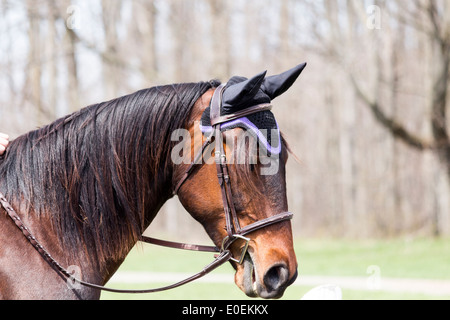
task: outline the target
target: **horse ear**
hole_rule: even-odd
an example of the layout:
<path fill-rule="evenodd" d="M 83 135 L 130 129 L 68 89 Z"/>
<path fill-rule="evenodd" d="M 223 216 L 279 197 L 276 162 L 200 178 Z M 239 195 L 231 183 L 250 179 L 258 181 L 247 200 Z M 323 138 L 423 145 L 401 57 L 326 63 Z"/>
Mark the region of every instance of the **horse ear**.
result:
<path fill-rule="evenodd" d="M 262 85 L 262 89 L 270 98 L 272 100 L 279 96 L 288 90 L 292 86 L 304 69 L 308 63 L 303 63 L 281 74 L 273 76 L 267 77 Z"/>
<path fill-rule="evenodd" d="M 267 70 L 257 75 L 252 78 L 227 87 L 223 94 L 223 107 L 226 109 L 234 109 L 235 112 L 241 106 L 245 105 L 245 103 L 251 99 L 256 95 L 260 88 L 264 80 Z"/>

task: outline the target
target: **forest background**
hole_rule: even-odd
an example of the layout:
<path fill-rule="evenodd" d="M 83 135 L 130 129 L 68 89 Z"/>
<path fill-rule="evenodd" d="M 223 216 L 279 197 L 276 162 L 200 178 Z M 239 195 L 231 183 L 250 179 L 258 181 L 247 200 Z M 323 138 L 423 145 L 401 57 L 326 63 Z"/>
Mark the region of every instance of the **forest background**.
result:
<path fill-rule="evenodd" d="M 352 237 L 445 236 L 450 234 L 450 123 L 448 118 L 450 66 L 450 0 L 278 0 L 89 0 L 32 0 L 24 1 L 0 0 L 0 131 L 15 137 L 88 105 L 156 85 L 217 79 L 225 81 L 234 75 L 251 76 L 264 70 L 275 75 L 305 61 L 309 65 L 292 89 L 275 101 L 274 112 L 281 128 L 300 162 L 290 158 L 287 173 L 289 209 L 296 214 L 293 223 L 294 234 L 303 236 Z M 186 235 L 203 234 L 201 228 L 174 198 L 164 206 L 151 229 L 157 232 L 186 239 Z"/>

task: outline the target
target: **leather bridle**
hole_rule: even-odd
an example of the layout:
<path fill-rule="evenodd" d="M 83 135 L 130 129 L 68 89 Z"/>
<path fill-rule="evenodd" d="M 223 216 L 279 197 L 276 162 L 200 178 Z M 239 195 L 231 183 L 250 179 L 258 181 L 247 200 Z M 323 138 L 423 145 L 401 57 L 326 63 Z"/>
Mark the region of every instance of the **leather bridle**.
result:
<path fill-rule="evenodd" d="M 204 246 L 173 242 L 142 236 L 140 241 L 156 245 L 179 249 L 188 250 L 219 253 L 213 262 L 206 266 L 199 272 L 188 278 L 168 286 L 158 288 L 139 290 L 126 290 L 109 288 L 84 281 L 74 278 L 72 274 L 59 264 L 39 242 L 17 214 L 2 193 L 0 193 L 0 203 L 8 215 L 30 243 L 53 268 L 65 277 L 87 287 L 107 291 L 119 293 L 150 293 L 173 289 L 202 277 L 230 260 L 242 265 L 251 239 L 245 236 L 255 231 L 277 223 L 292 219 L 293 215 L 291 212 L 283 212 L 242 227 L 240 225 L 233 200 L 231 186 L 223 140 L 223 134 L 220 129 L 221 124 L 252 114 L 272 109 L 270 104 L 263 104 L 250 107 L 233 114 L 221 116 L 222 95 L 226 84 L 222 84 L 215 91 L 211 100 L 210 118 L 213 134 L 209 135 L 196 157 L 177 184 L 174 190 L 175 195 L 192 173 L 207 147 L 215 140 L 215 160 L 218 179 L 221 191 L 225 216 L 227 236 L 222 240 L 221 248 L 213 246 Z M 244 240 L 239 258 L 234 258 L 230 250 L 231 245 L 238 240 Z"/>
<path fill-rule="evenodd" d="M 211 100 L 210 107 L 210 119 L 213 130 L 213 134 L 209 135 L 202 148 L 186 171 L 184 175 L 173 191 L 176 195 L 181 187 L 188 178 L 196 166 L 195 165 L 202 156 L 207 146 L 212 143 L 212 137 L 214 137 L 215 143 L 215 160 L 219 185 L 220 187 L 226 221 L 226 227 L 227 235 L 222 242 L 221 251 L 228 250 L 232 243 L 239 239 L 245 240 L 245 244 L 238 259 L 232 258 L 229 259 L 242 265 L 250 239 L 244 236 L 255 231 L 273 224 L 292 219 L 293 215 L 289 212 L 284 212 L 258 221 L 241 228 L 236 211 L 231 190 L 231 186 L 223 140 L 223 135 L 221 131 L 221 124 L 241 118 L 251 114 L 271 110 L 271 104 L 263 104 L 250 107 L 233 114 L 221 116 L 222 95 L 227 85 L 222 83 L 215 91 Z"/>

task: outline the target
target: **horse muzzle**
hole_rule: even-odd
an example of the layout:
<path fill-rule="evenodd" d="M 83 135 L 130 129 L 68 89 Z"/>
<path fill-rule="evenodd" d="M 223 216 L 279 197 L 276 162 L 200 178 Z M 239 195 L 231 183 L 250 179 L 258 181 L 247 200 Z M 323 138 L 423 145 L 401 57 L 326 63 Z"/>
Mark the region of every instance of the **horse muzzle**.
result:
<path fill-rule="evenodd" d="M 278 299 L 282 297 L 287 287 L 291 285 L 296 279 L 298 274 L 297 269 L 291 274 L 287 265 L 282 262 L 275 263 L 261 272 L 256 263 L 252 253 L 247 253 L 241 266 L 238 266 L 235 278 L 236 283 L 247 296 L 252 297 L 258 297 L 266 299 Z M 258 273 L 263 273 L 262 275 Z"/>

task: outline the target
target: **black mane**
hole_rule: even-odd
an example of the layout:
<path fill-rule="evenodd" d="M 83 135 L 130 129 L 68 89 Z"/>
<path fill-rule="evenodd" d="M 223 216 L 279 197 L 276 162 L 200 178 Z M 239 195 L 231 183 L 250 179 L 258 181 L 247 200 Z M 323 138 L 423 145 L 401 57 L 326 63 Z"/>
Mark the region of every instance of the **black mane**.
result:
<path fill-rule="evenodd" d="M 74 253 L 81 248 L 86 248 L 102 262 L 122 257 L 137 240 L 165 200 L 170 197 L 172 177 L 170 154 L 172 143 L 170 139 L 173 130 L 187 127 L 193 105 L 208 89 L 218 84 L 211 82 L 180 84 L 149 88 L 110 101 L 92 105 L 70 115 L 57 120 L 49 125 L 21 136 L 10 143 L 4 160 L 0 162 L 0 189 L 21 214 L 52 217 L 53 225 L 66 248 L 71 248 Z"/>

